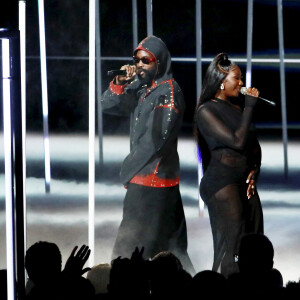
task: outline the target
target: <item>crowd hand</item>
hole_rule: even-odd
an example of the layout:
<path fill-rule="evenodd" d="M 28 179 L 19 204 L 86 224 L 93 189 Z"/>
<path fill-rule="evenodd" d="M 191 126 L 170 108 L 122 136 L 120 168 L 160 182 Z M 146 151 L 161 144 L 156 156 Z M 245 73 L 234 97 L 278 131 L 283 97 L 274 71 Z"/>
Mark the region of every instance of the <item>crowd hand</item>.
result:
<path fill-rule="evenodd" d="M 144 262 L 143 254 L 144 250 L 144 247 L 142 247 L 140 251 L 138 247 L 136 247 L 131 256 L 131 260 L 132 262 L 137 263 Z"/>
<path fill-rule="evenodd" d="M 128 81 L 132 79 L 136 74 L 136 66 L 134 65 L 125 65 L 121 67 L 121 70 L 126 70 L 127 74 L 125 75 L 127 76 L 121 75 L 116 76 L 116 83 L 120 85 L 121 84 L 123 84 Z"/>
<path fill-rule="evenodd" d="M 79 246 L 75 246 L 66 262 L 63 272 L 71 276 L 81 276 L 88 271 L 92 269 L 91 268 L 87 268 L 83 269 L 83 267 L 88 259 L 90 255 L 91 251 L 88 246 L 84 245 L 83 244 L 76 254 L 75 253 Z"/>
<path fill-rule="evenodd" d="M 253 170 L 251 170 L 247 178 L 246 183 L 248 183 L 247 192 L 247 198 L 249 199 L 254 195 L 256 190 L 255 183 L 255 171 Z"/>
<path fill-rule="evenodd" d="M 140 274 L 147 273 L 147 272 L 149 265 L 149 260 L 144 259 L 143 255 L 144 251 L 144 247 L 142 247 L 140 251 L 138 247 L 136 247 L 131 256 L 131 260 L 136 269 Z"/>
<path fill-rule="evenodd" d="M 132 253 L 131 255 L 131 259 L 130 259 L 137 275 L 141 277 L 138 279 L 142 280 L 146 277 L 148 276 L 149 266 L 150 261 L 143 258 L 144 249 L 146 248 L 142 247 L 140 251 L 138 247 L 135 247 L 135 249 Z"/>

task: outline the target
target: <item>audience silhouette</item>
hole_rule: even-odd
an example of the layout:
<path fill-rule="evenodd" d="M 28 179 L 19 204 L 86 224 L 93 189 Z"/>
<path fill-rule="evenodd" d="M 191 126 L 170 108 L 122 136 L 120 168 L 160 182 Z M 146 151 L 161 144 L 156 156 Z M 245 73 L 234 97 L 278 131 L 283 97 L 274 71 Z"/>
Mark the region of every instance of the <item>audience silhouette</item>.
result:
<path fill-rule="evenodd" d="M 95 294 L 95 290 L 91 282 L 81 276 L 86 272 L 91 269 L 89 268 L 82 269 L 90 254 L 90 250 L 88 246 L 83 245 L 75 255 L 77 248 L 77 245 L 72 251 L 66 263 L 63 271 L 61 270 L 62 266 L 62 258 L 61 253 L 58 247 L 55 243 L 44 241 L 39 241 L 31 246 L 26 252 L 25 259 L 25 266 L 30 282 L 31 288 L 27 290 L 26 298 L 30 300 L 41 299 L 71 299 L 93 299 Z"/>
<path fill-rule="evenodd" d="M 214 299 L 229 298 L 229 291 L 227 279 L 226 280 L 225 276 L 212 270 L 205 270 L 197 273 L 192 279 L 189 290 L 189 299 L 201 299 L 205 295 L 209 295 L 210 298 Z"/>
<path fill-rule="evenodd" d="M 253 298 L 254 297 L 279 298 L 283 297 L 284 292 L 282 275 L 279 270 L 273 268 L 274 262 L 274 250 L 273 245 L 266 235 L 257 233 L 250 233 L 242 237 L 240 245 L 237 263 L 239 267 L 239 273 L 233 275 L 228 278 L 230 287 L 235 293 L 236 298 L 240 298 L 242 296 L 247 299 Z"/>
<path fill-rule="evenodd" d="M 1 269 L 0 272 L 0 300 L 6 300 L 7 298 L 7 270 L 5 269 Z"/>
<path fill-rule="evenodd" d="M 52 242 L 40 241 L 30 246 L 26 253 L 25 260 L 25 266 L 29 277 L 26 288 L 26 300 L 34 300 L 38 299 L 77 300 L 107 299 L 111 300 L 125 298 L 150 300 L 179 298 L 184 299 L 218 299 L 222 298 L 241 299 L 297 299 L 300 295 L 300 281 L 289 281 L 284 288 L 282 273 L 274 267 L 274 250 L 273 245 L 267 236 L 263 234 L 251 233 L 242 237 L 237 260 L 239 272 L 226 278 L 220 273 L 210 270 L 203 270 L 193 275 L 183 268 L 182 262 L 175 254 L 169 251 L 162 251 L 150 259 L 143 259 L 144 248 L 136 247 L 133 251 L 131 257 L 117 257 L 109 263 L 96 264 L 93 268 L 83 268 L 90 255 L 90 248 L 84 244 L 79 250 L 77 246 L 73 249 L 62 271 L 62 257 L 58 246 Z M 0 299 L 6 299 L 6 270 L 0 270 Z M 82 277 L 86 273 L 86 278 Z"/>
<path fill-rule="evenodd" d="M 104 295 L 108 293 L 107 285 L 108 285 L 110 276 L 111 266 L 109 263 L 101 263 L 92 267 L 87 273 L 87 278 L 93 285 L 95 289 L 95 293 L 99 298 L 104 297 L 101 295 Z"/>
<path fill-rule="evenodd" d="M 149 276 L 152 299 L 153 298 L 157 299 L 162 298 L 167 299 L 171 299 L 177 296 L 181 293 L 183 287 L 179 279 L 183 275 L 182 273 L 183 267 L 178 257 L 169 251 L 162 251 L 153 257 L 150 263 L 150 271 Z"/>
<path fill-rule="evenodd" d="M 286 293 L 287 299 L 299 299 L 300 293 L 300 280 L 299 278 L 298 282 L 294 281 L 288 281 L 286 285 Z"/>
<path fill-rule="evenodd" d="M 148 299 L 150 296 L 150 291 L 148 275 L 149 271 L 148 260 L 144 260 L 142 254 L 143 256 L 144 247 L 140 251 L 137 247 L 132 254 L 131 258 L 125 258 L 119 257 L 112 260 L 111 264 L 111 268 L 109 281 L 108 288 L 108 293 L 112 299 L 117 299 L 121 297 L 133 299 Z"/>

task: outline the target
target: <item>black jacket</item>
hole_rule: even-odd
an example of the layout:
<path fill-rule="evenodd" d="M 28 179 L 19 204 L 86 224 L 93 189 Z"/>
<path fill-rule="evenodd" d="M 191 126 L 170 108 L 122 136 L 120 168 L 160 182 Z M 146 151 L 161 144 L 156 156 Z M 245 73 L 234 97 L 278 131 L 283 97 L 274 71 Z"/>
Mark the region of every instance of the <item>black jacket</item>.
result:
<path fill-rule="evenodd" d="M 112 81 L 109 87 L 104 93 L 101 99 L 102 108 L 105 113 L 121 115 L 128 115 L 133 112 L 130 134 L 130 152 L 123 162 L 120 175 L 122 183 L 126 186 L 130 182 L 147 186 L 160 187 L 174 186 L 179 184 L 179 159 L 177 149 L 177 141 L 178 135 L 181 125 L 185 107 L 183 94 L 178 84 L 173 78 L 171 67 L 171 56 L 166 46 L 162 40 L 154 36 L 150 36 L 143 40 L 135 50 L 134 52 L 141 50 L 147 51 L 156 57 L 157 72 L 150 88 L 144 87 L 136 76 L 131 82 L 124 85 L 117 85 Z"/>

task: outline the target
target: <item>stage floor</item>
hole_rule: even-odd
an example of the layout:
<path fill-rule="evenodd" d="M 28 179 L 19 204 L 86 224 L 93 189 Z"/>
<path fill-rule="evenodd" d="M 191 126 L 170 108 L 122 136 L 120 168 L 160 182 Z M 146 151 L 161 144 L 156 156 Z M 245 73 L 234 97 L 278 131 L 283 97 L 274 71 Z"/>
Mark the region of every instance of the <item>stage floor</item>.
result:
<path fill-rule="evenodd" d="M 53 242 L 58 245 L 62 253 L 64 264 L 68 256 L 75 245 L 88 244 L 88 195 L 89 191 L 88 176 L 88 135 L 50 135 L 51 180 L 50 187 L 50 194 L 45 192 L 43 144 L 43 136 L 36 134 L 28 134 L 26 138 L 26 153 L 27 247 L 40 240 Z M 288 179 L 284 177 L 283 147 L 280 141 L 260 139 L 263 154 L 261 172 L 258 188 L 264 210 L 265 233 L 273 243 L 275 251 L 274 267 L 281 271 L 285 283 L 290 280 L 299 280 L 300 276 L 300 143 L 296 141 L 289 142 L 288 148 L 289 168 Z M 103 167 L 99 163 L 99 146 L 97 137 L 95 143 L 95 240 L 94 263 L 109 262 L 113 244 L 122 215 L 122 202 L 126 191 L 122 186 L 119 180 L 119 172 L 122 161 L 129 152 L 129 138 L 122 136 L 103 136 Z M 196 148 L 193 138 L 181 137 L 179 141 L 179 152 L 181 167 L 181 181 L 180 188 L 183 200 L 188 230 L 189 254 L 197 272 L 202 270 L 211 268 L 213 255 L 212 246 L 212 238 L 207 210 L 198 199 L 198 172 Z M 0 269 L 6 268 L 5 227 L 4 161 L 3 146 L 0 146 Z M 0 134 L 0 145 L 3 145 L 3 136 Z"/>

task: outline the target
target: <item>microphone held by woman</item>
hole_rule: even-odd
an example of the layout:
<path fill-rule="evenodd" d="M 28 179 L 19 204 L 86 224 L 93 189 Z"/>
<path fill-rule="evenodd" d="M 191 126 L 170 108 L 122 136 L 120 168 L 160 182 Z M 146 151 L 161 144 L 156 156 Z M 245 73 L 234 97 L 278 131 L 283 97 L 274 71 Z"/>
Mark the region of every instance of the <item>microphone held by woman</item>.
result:
<path fill-rule="evenodd" d="M 269 105 L 276 106 L 276 103 L 270 100 L 260 97 L 257 97 L 260 99 L 268 103 Z M 242 87 L 240 91 L 241 94 L 246 95 L 247 95 L 247 87 Z"/>

